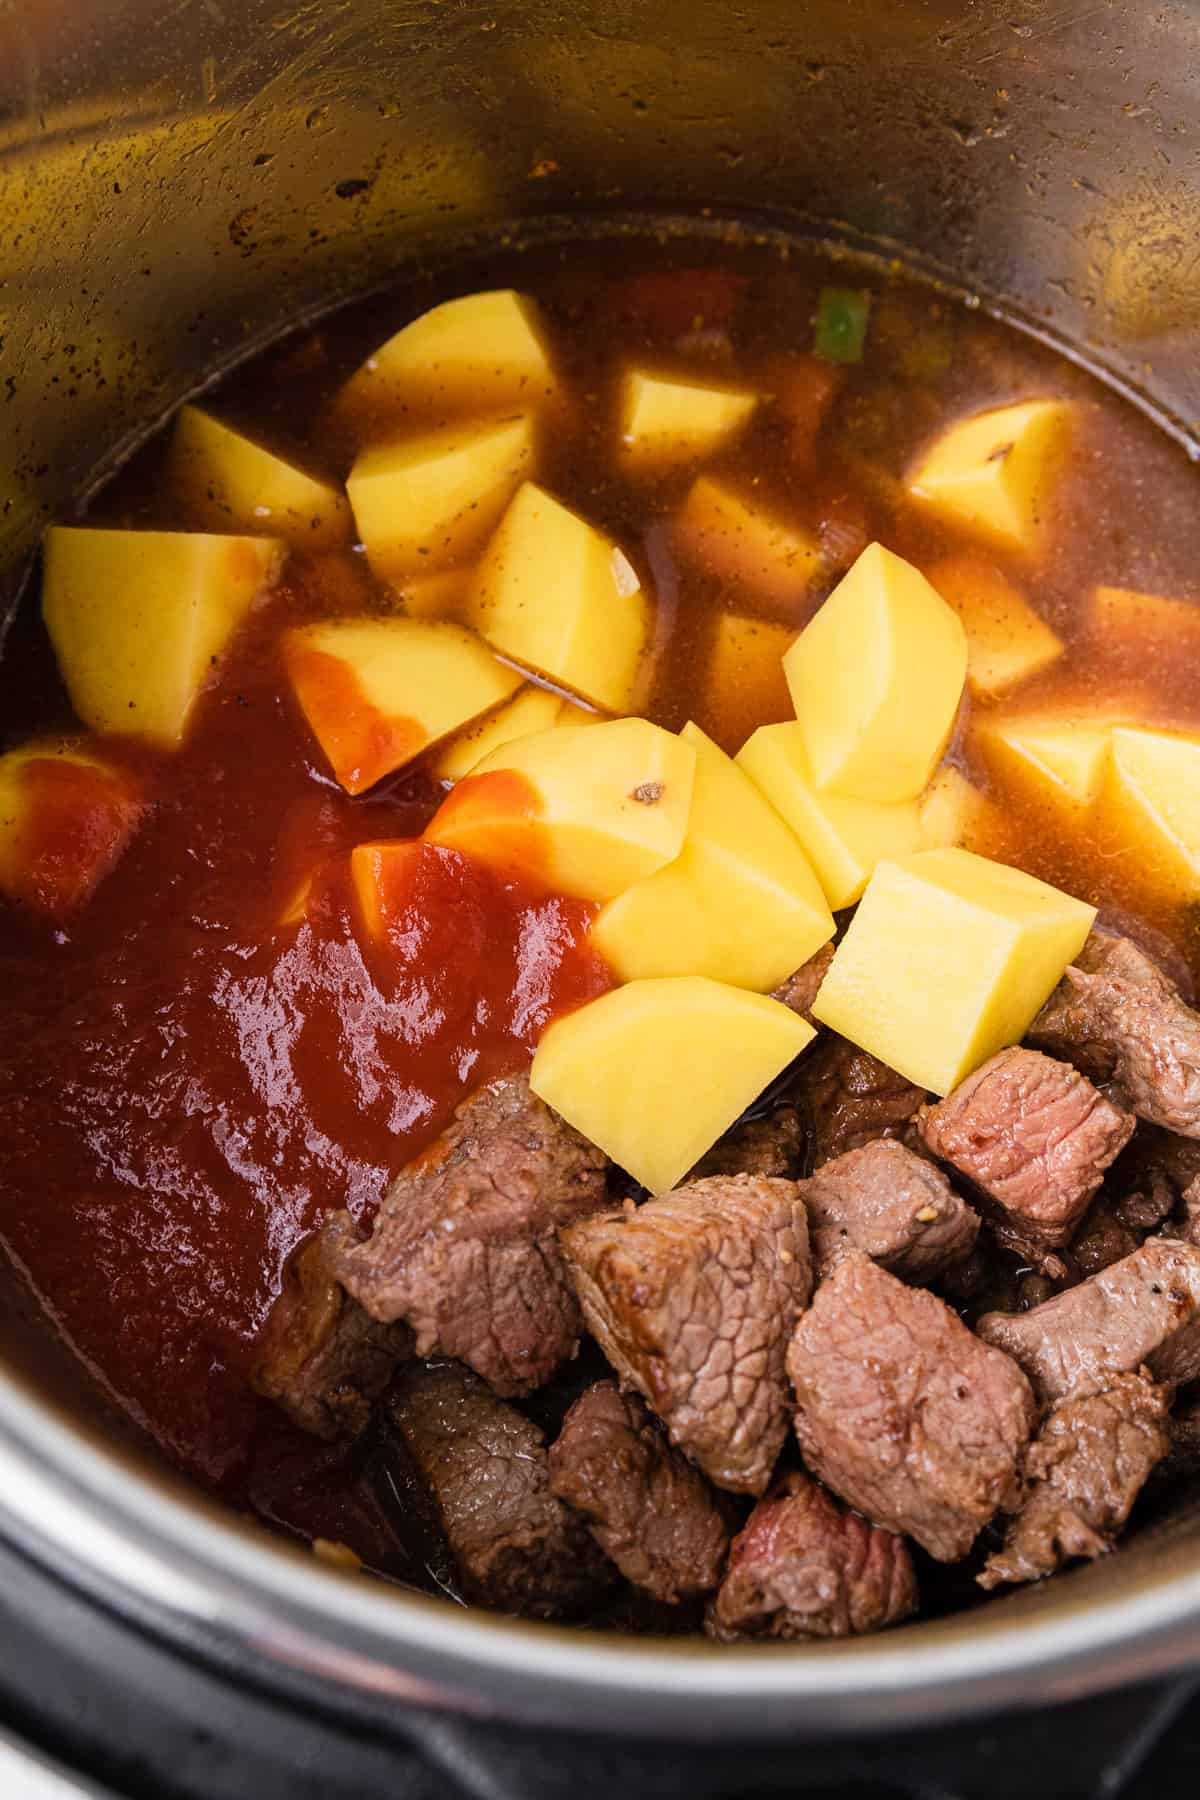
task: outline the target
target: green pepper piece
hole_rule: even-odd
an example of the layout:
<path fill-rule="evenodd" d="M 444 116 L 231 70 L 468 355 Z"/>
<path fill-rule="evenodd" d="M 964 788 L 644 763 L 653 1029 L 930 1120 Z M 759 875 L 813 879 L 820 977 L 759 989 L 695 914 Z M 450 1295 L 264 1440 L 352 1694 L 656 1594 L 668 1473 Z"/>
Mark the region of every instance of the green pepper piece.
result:
<path fill-rule="evenodd" d="M 820 291 L 814 338 L 814 353 L 828 362 L 843 364 L 857 363 L 862 360 L 870 308 L 870 295 L 868 291 L 826 287 Z"/>

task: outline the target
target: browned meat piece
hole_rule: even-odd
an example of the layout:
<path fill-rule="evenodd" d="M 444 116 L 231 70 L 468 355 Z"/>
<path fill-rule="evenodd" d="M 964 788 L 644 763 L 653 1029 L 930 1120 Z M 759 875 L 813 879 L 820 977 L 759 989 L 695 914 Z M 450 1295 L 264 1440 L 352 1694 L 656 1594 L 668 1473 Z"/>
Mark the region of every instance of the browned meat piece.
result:
<path fill-rule="evenodd" d="M 1200 1471 L 1200 1399 L 1192 1399 L 1189 1403 L 1177 1406 L 1169 1422 L 1170 1448 L 1166 1458 L 1155 1471 L 1156 1476 L 1165 1479 L 1195 1477 Z"/>
<path fill-rule="evenodd" d="M 587 1389 L 571 1408 L 549 1453 L 551 1490 L 584 1516 L 597 1542 L 628 1581 L 671 1605 L 690 1595 L 708 1592 L 720 1581 L 730 1538 L 722 1507 L 698 1470 L 670 1443 L 637 1394 L 622 1394 L 614 1382 L 602 1381 Z"/>
<path fill-rule="evenodd" d="M 1121 1222 L 1134 1231 L 1149 1231 L 1164 1223 L 1176 1209 L 1186 1189 L 1200 1176 L 1200 1142 L 1142 1123 L 1122 1155 L 1113 1166 L 1106 1181 L 1106 1192 L 1113 1196 L 1114 1209 Z"/>
<path fill-rule="evenodd" d="M 815 1277 L 822 1281 L 845 1255 L 859 1251 L 906 1280 L 923 1284 L 964 1259 L 971 1251 L 980 1227 L 976 1213 L 958 1197 L 938 1168 L 892 1140 L 877 1140 L 826 1163 L 800 1187 L 808 1216 Z"/>
<path fill-rule="evenodd" d="M 817 1291 L 792 1340 L 787 1365 L 797 1396 L 796 1431 L 806 1463 L 836 1493 L 876 1523 L 916 1539 L 937 1561 L 954 1561 L 966 1555 L 982 1526 L 1016 1498 L 1018 1460 L 1037 1416 L 1030 1385 L 1013 1361 L 979 1341 L 944 1303 L 925 1290 L 908 1286 L 863 1256 L 845 1259 Z"/>
<path fill-rule="evenodd" d="M 500 1400 L 470 1371 L 455 1363 L 412 1364 L 402 1372 L 387 1400 L 387 1415 L 428 1488 L 467 1596 L 486 1606 L 535 1618 L 570 1618 L 587 1609 L 615 1577 L 583 1521 L 552 1493 L 543 1433 L 517 1409 Z"/>
<path fill-rule="evenodd" d="M 971 1180 L 999 1210 L 998 1237 L 1017 1246 L 1055 1247 L 1067 1244 L 1100 1186 L 1106 1169 L 1133 1135 L 1134 1117 L 1117 1109 L 1075 1068 L 1032 1050 L 1016 1047 L 1004 1050 L 977 1069 L 946 1098 L 918 1113 L 918 1129 L 927 1149 Z"/>
<path fill-rule="evenodd" d="M 805 1148 L 805 1132 L 798 1112 L 792 1106 L 780 1106 L 766 1117 L 742 1123 L 725 1135 L 699 1162 L 689 1178 L 693 1180 L 741 1173 L 767 1177 L 794 1178 L 799 1171 Z"/>
<path fill-rule="evenodd" d="M 1181 1384 L 1200 1376 L 1200 1249 L 1169 1238 L 1150 1238 L 1130 1256 L 1024 1314 L 989 1313 L 980 1320 L 977 1329 L 983 1340 L 1005 1351 L 1024 1368 L 1040 1398 L 1047 1404 L 1100 1391 L 1118 1374 L 1136 1371 L 1144 1362 L 1158 1381 Z"/>
<path fill-rule="evenodd" d="M 709 1635 L 726 1642 L 755 1637 L 783 1640 L 842 1637 L 878 1631 L 914 1613 L 918 1602 L 916 1581 L 906 1541 L 838 1505 L 824 1489 L 800 1472 L 788 1473 L 755 1508 L 743 1531 L 734 1540 L 726 1576 L 709 1608 L 706 1625 Z"/>
<path fill-rule="evenodd" d="M 1086 1398 L 1065 1400 L 1051 1412 L 1026 1454 L 1023 1471 L 1026 1497 L 1009 1525 L 1003 1549 L 990 1557 L 977 1581 L 985 1588 L 1034 1580 L 1052 1574 L 1071 1558 L 1096 1558 L 1110 1551 L 1147 1477 L 1168 1452 L 1170 1438 L 1168 1429 L 1169 1395 L 1140 1374 L 1116 1376 L 1111 1386 Z"/>
<path fill-rule="evenodd" d="M 582 1324 L 557 1243 L 556 1229 L 607 1205 L 604 1157 L 530 1092 L 526 1076 L 485 1086 L 460 1106 L 449 1129 L 395 1180 L 385 1197 L 369 1240 L 344 1250 L 335 1271 L 349 1293 L 378 1320 L 404 1319 L 415 1331 L 419 1356 L 445 1355 L 469 1364 L 501 1395 L 522 1395 L 542 1384 L 576 1350 Z"/>
<path fill-rule="evenodd" d="M 1200 1015 L 1186 1005 L 1175 986 L 1130 939 L 1093 931 L 1079 956 L 1039 1014 L 1029 1032 L 1030 1041 L 1075 1063 L 1095 1080 L 1118 1080 L 1139 1116 L 1185 1137 L 1200 1138 Z"/>
<path fill-rule="evenodd" d="M 812 1290 L 806 1214 L 795 1182 L 744 1176 L 700 1180 L 634 1209 L 596 1217 L 563 1231 L 563 1246 L 587 1324 L 624 1384 L 637 1388 L 668 1428 L 671 1438 L 718 1486 L 753 1494 L 764 1492 L 787 1433 L 786 1348 L 795 1320 Z"/>
<path fill-rule="evenodd" d="M 281 1290 L 271 1310 L 258 1347 L 253 1378 L 257 1391 L 280 1404 L 298 1426 L 325 1439 L 357 1435 L 366 1426 L 372 1401 L 382 1393 L 398 1363 L 413 1355 L 413 1334 L 404 1323 L 380 1324 L 347 1295 L 333 1272 L 341 1252 L 357 1240 L 348 1213 L 335 1215 L 288 1260 Z"/>
<path fill-rule="evenodd" d="M 1115 1207 L 1103 1199 L 1091 1208 L 1072 1242 L 1069 1259 L 1071 1274 L 1076 1280 L 1085 1280 L 1131 1255 L 1139 1246 L 1141 1239 L 1120 1218 Z"/>
<path fill-rule="evenodd" d="M 836 944 L 832 941 L 825 945 L 791 975 L 773 992 L 772 997 L 784 1004 L 812 1024 L 811 1010 L 836 952 Z"/>
<path fill-rule="evenodd" d="M 796 1091 L 813 1125 L 815 1167 L 877 1138 L 903 1136 L 926 1095 L 879 1060 L 832 1034 L 816 1045 L 798 1073 Z"/>

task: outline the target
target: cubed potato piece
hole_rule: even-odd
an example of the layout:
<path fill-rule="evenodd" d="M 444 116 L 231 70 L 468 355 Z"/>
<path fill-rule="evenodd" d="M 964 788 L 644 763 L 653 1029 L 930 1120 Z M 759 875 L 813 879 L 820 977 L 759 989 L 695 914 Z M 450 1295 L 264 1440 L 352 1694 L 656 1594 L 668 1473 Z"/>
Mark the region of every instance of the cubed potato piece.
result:
<path fill-rule="evenodd" d="M 424 435 L 374 447 L 359 454 L 346 482 L 357 528 L 372 569 L 380 579 L 403 588 L 405 579 L 460 560 L 476 550 L 497 522 L 533 463 L 534 439 L 532 420 L 525 414 L 514 418 L 446 427 Z"/>
<path fill-rule="evenodd" d="M 821 790 L 880 804 L 915 800 L 927 785 L 946 748 L 963 692 L 968 647 L 961 620 L 917 569 L 876 542 L 864 550 L 786 654 L 784 667 L 814 782 Z"/>
<path fill-rule="evenodd" d="M 1042 400 L 1002 407 L 971 416 L 946 430 L 918 461 L 908 477 L 911 494 L 948 521 L 1010 550 L 1029 550 L 1035 545 L 1068 435 L 1072 410 L 1066 402 Z"/>
<path fill-rule="evenodd" d="M 626 469 L 656 473 L 711 455 L 732 440 L 750 420 L 757 404 L 757 394 L 747 389 L 668 377 L 642 368 L 630 368 L 621 381 L 619 425 L 621 460 Z"/>
<path fill-rule="evenodd" d="M 916 801 L 885 804 L 851 799 L 821 791 L 813 781 L 800 724 L 791 722 L 759 728 L 736 757 L 739 766 L 791 828 L 812 863 L 830 906 L 837 911 L 856 902 L 880 859 L 904 857 L 919 847 L 919 810 Z"/>
<path fill-rule="evenodd" d="M 815 1036 L 805 1021 L 773 999 L 699 977 L 686 976 L 633 982 L 595 1000 L 551 1025 L 540 1038 L 531 1073 L 532 1090 L 652 1193 L 667 1193 Z"/>
<path fill-rule="evenodd" d="M 737 749 L 757 726 L 792 718 L 792 707 L 781 660 L 797 635 L 792 627 L 761 619 L 723 611 L 718 613 L 704 672 L 703 717 L 722 745 Z"/>
<path fill-rule="evenodd" d="M 1103 827 L 1132 857 L 1139 885 L 1171 899 L 1194 899 L 1200 889 L 1200 737 L 1116 726 L 1111 733 L 1111 759 L 1103 801 Z"/>
<path fill-rule="evenodd" d="M 470 621 L 498 652 L 610 712 L 623 712 L 630 708 L 649 630 L 650 608 L 630 562 L 610 539 L 534 483 L 526 483 L 517 493 L 485 551 L 474 579 L 469 606 Z"/>
<path fill-rule="evenodd" d="M 42 601 L 43 617 L 75 711 L 97 733 L 138 737 L 166 749 L 180 744 L 198 694 L 213 675 L 215 665 L 258 595 L 275 581 L 282 566 L 283 546 L 267 537 L 55 527 L 46 532 Z"/>
<path fill-rule="evenodd" d="M 696 752 L 696 768 L 690 819 L 680 856 L 656 874 L 628 889 L 605 907 L 592 927 L 592 942 L 620 980 L 692 974 L 764 992 L 776 987 L 833 935 L 834 921 L 815 873 L 792 832 L 741 771 L 692 723 L 680 735 Z"/>
<path fill-rule="evenodd" d="M 330 620 L 286 633 L 283 648 L 285 665 L 296 699 L 339 784 L 352 795 L 366 790 L 461 727 L 510 697 L 522 683 L 519 674 L 499 663 L 473 633 L 449 622 L 424 622 L 398 617 Z"/>
<path fill-rule="evenodd" d="M 324 550 L 347 541 L 352 535 L 352 515 L 345 495 L 338 486 L 314 476 L 195 405 L 186 405 L 179 411 L 172 439 L 170 466 L 171 483 L 189 522 L 204 530 L 245 533 L 268 532 L 309 550 Z"/>
<path fill-rule="evenodd" d="M 474 570 L 472 565 L 464 565 L 423 576 L 402 578 L 398 591 L 405 616 L 426 620 L 448 619 L 460 623 L 465 622 Z"/>
<path fill-rule="evenodd" d="M 514 740 L 547 730 L 559 723 L 564 704 L 561 695 L 527 682 L 511 699 L 455 736 L 432 762 L 432 772 L 442 780 L 454 782 L 464 777 L 489 754 Z"/>
<path fill-rule="evenodd" d="M 824 569 L 824 556 L 819 536 L 801 526 L 784 520 L 756 500 L 748 500 L 726 484 L 703 475 L 694 482 L 675 521 L 673 536 L 680 551 L 719 579 L 743 586 L 763 599 L 796 610 Z"/>
<path fill-rule="evenodd" d="M 419 316 L 374 352 L 341 391 L 337 410 L 371 428 L 407 412 L 457 416 L 510 407 L 533 410 L 556 395 L 558 386 L 538 309 L 532 300 L 512 290 L 492 290 L 450 300 Z"/>
<path fill-rule="evenodd" d="M 284 929 L 300 925 L 307 919 L 317 884 L 317 871 L 313 869 L 304 874 L 290 891 L 276 918 L 277 928 Z"/>
<path fill-rule="evenodd" d="M 1101 793 L 1110 759 L 1112 721 L 1095 717 L 1061 715 L 1020 715 L 984 721 L 979 728 L 978 739 L 991 768 L 1002 779 L 1023 788 L 1042 804 L 1050 803 L 1065 809 L 1073 817 L 1093 805 Z"/>
<path fill-rule="evenodd" d="M 493 752 L 447 796 L 427 829 L 426 839 L 500 869 L 541 881 L 550 891 L 591 900 L 606 901 L 673 861 L 682 849 L 691 807 L 696 755 L 692 745 L 642 718 L 606 722 L 586 729 L 560 727 L 512 742 Z"/>
<path fill-rule="evenodd" d="M 943 559 L 926 572 L 935 590 L 958 612 L 966 631 L 968 648 L 967 681 L 971 694 L 991 699 L 1036 674 L 1063 655 L 1064 645 L 1055 632 L 1039 617 L 1016 586 L 987 560 L 968 552 Z"/>
<path fill-rule="evenodd" d="M 75 740 L 45 738 L 0 755 L 0 891 L 61 923 L 78 910 L 116 863 L 136 829 L 144 809 L 141 784 L 136 777 Z"/>
<path fill-rule="evenodd" d="M 1178 655 L 1181 645 L 1187 645 L 1187 654 L 1194 655 L 1200 639 L 1200 600 L 1166 597 L 1138 591 L 1099 585 L 1093 592 L 1088 611 L 1088 623 L 1097 647 L 1105 648 L 1133 647 L 1140 658 L 1144 659 L 1148 651 Z"/>
<path fill-rule="evenodd" d="M 350 855 L 351 886 L 359 920 L 368 939 L 378 941 L 385 937 L 388 921 L 401 917 L 406 898 L 410 901 L 419 878 L 422 859 L 438 852 L 429 850 L 421 839 L 368 842 L 355 846 Z"/>
<path fill-rule="evenodd" d="M 902 860 L 878 865 L 812 1007 L 816 1018 L 921 1087 L 943 1096 L 996 1052 L 1019 1041 L 1090 931 L 1097 910 L 1020 871 L 957 848 L 923 851 Z"/>
<path fill-rule="evenodd" d="M 992 809 L 985 795 L 954 766 L 946 766 L 938 770 L 918 805 L 919 848 L 928 849 L 955 847 L 973 849 L 986 834 Z"/>

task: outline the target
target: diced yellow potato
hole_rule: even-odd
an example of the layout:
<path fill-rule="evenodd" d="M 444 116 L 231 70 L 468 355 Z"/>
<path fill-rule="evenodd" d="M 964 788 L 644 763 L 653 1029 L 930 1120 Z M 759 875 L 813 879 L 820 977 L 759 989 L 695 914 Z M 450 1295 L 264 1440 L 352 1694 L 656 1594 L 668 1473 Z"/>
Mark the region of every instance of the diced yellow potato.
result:
<path fill-rule="evenodd" d="M 1104 800 L 1104 827 L 1135 859 L 1138 884 L 1170 898 L 1194 898 L 1200 890 L 1200 738 L 1157 731 L 1117 727 L 1111 733 L 1111 762 Z"/>
<path fill-rule="evenodd" d="M 715 453 L 747 424 L 757 404 L 757 394 L 746 389 L 663 376 L 641 368 L 628 369 L 621 383 L 619 430 L 623 464 L 631 469 L 660 471 Z"/>
<path fill-rule="evenodd" d="M 0 891 L 60 922 L 80 908 L 115 864 L 135 830 L 143 811 L 141 783 L 129 772 L 94 753 L 77 740 L 45 738 L 0 755 Z"/>
<path fill-rule="evenodd" d="M 465 621 L 474 571 L 472 566 L 466 565 L 423 576 L 403 578 L 398 589 L 405 616 L 427 620 L 450 619 L 460 623 Z"/>
<path fill-rule="evenodd" d="M 469 605 L 470 621 L 498 652 L 609 711 L 622 713 L 630 707 L 649 628 L 650 608 L 632 566 L 614 542 L 531 481 L 520 488 L 484 553 L 477 570 Z"/>
<path fill-rule="evenodd" d="M 595 1000 L 549 1026 L 537 1047 L 530 1078 L 533 1091 L 654 1194 L 670 1191 L 762 1091 L 814 1038 L 809 1024 L 775 1000 L 698 976 L 635 981 Z"/>
<path fill-rule="evenodd" d="M 837 951 L 813 1008 L 814 1016 L 921 1087 L 943 1096 L 997 1051 L 1019 1041 L 1089 933 L 1097 910 L 1018 870 L 956 848 L 922 851 L 901 861 L 880 863 Z"/>
<path fill-rule="evenodd" d="M 278 915 L 276 923 L 279 928 L 286 928 L 303 923 L 307 917 L 316 886 L 317 875 L 315 869 L 304 875 L 293 888 Z"/>
<path fill-rule="evenodd" d="M 938 770 L 918 805 L 919 848 L 928 849 L 954 847 L 972 849 L 985 834 L 991 809 L 987 798 L 957 768 L 946 766 Z"/>
<path fill-rule="evenodd" d="M 681 853 L 670 865 L 624 892 L 604 908 L 592 926 L 591 941 L 621 980 L 691 974 L 765 992 L 777 986 L 833 935 L 834 921 L 814 871 L 791 831 L 743 773 L 692 723 L 680 735 L 697 754 L 690 822 Z"/>
<path fill-rule="evenodd" d="M 802 729 L 796 721 L 759 728 L 737 756 L 737 764 L 789 825 L 812 863 L 830 906 L 837 911 L 857 901 L 880 859 L 902 857 L 919 848 L 919 810 L 917 802 L 882 803 L 845 798 L 818 789 L 811 776 Z"/>
<path fill-rule="evenodd" d="M 582 729 L 559 727 L 509 743 L 491 754 L 448 794 L 426 831 L 426 839 L 500 869 L 540 881 L 550 891 L 591 900 L 606 901 L 676 859 L 682 847 L 690 813 L 696 758 L 694 747 L 645 720 L 631 717 Z"/>
<path fill-rule="evenodd" d="M 352 851 L 350 859 L 351 884 L 361 923 L 368 938 L 379 940 L 385 935 L 388 920 L 400 916 L 406 899 L 411 902 L 415 883 L 419 880 L 421 861 L 426 854 L 436 855 L 419 840 L 388 840 L 358 844 Z"/>
<path fill-rule="evenodd" d="M 1110 755 L 1112 721 L 1093 717 L 1021 715 L 986 721 L 979 729 L 979 742 L 996 774 L 1031 791 L 1040 802 L 1053 802 L 1074 814 L 1093 805 L 1102 790 Z"/>
<path fill-rule="evenodd" d="M 915 567 L 875 542 L 864 550 L 784 657 L 784 667 L 814 782 L 820 788 L 846 797 L 882 803 L 915 800 L 925 788 L 946 747 L 962 695 L 967 663 L 966 637 L 960 619 Z"/>
<path fill-rule="evenodd" d="M 693 484 L 675 521 L 674 536 L 680 550 L 718 578 L 742 585 L 763 598 L 795 607 L 806 595 L 825 567 L 820 537 L 805 528 L 782 519 L 756 501 L 748 500 L 724 483 L 702 475 Z"/>
<path fill-rule="evenodd" d="M 1064 643 L 1036 613 L 1021 593 L 994 565 L 968 551 L 942 560 L 926 572 L 933 587 L 960 615 L 968 638 L 967 684 L 973 695 L 993 698 L 1046 667 L 1063 654 Z"/>
<path fill-rule="evenodd" d="M 557 383 L 535 302 L 511 290 L 493 290 L 461 297 L 435 307 L 406 326 L 372 354 L 341 391 L 339 411 L 375 425 L 404 411 L 439 412 L 448 417 L 514 406 L 532 410 L 556 393 Z"/>
<path fill-rule="evenodd" d="M 738 748 L 757 726 L 790 718 L 792 711 L 782 660 L 797 634 L 791 626 L 723 611 L 719 612 L 704 669 L 703 716 L 717 738 L 728 747 Z"/>
<path fill-rule="evenodd" d="M 946 430 L 920 459 L 908 478 L 911 493 L 944 518 L 1010 549 L 1028 550 L 1036 543 L 1069 429 L 1072 408 L 1065 402 L 1045 400 L 1020 403 L 976 414 Z"/>
<path fill-rule="evenodd" d="M 1193 655 L 1200 636 L 1200 600 L 1165 597 L 1133 590 L 1098 585 L 1091 597 L 1088 621 L 1093 635 L 1100 646 L 1136 646 L 1137 652 L 1144 657 L 1148 649 L 1177 653 L 1182 645 L 1188 645 L 1188 655 Z"/>
<path fill-rule="evenodd" d="M 511 699 L 455 736 L 433 761 L 432 772 L 442 780 L 458 781 L 495 750 L 517 739 L 547 730 L 559 723 L 564 703 L 559 694 L 527 682 Z"/>
<path fill-rule="evenodd" d="M 522 683 L 518 674 L 499 663 L 472 632 L 448 622 L 428 622 L 396 617 L 339 619 L 290 631 L 284 638 L 284 660 L 295 696 L 340 785 L 354 795 L 367 789 L 473 719 L 510 697 Z"/>
<path fill-rule="evenodd" d="M 76 714 L 96 732 L 138 737 L 170 749 L 180 744 L 198 693 L 212 676 L 214 666 L 257 596 L 277 578 L 283 559 L 282 545 L 272 538 L 172 532 L 53 527 L 46 533 L 42 604 L 44 620 Z"/>
<path fill-rule="evenodd" d="M 373 571 L 380 579 L 403 587 L 405 579 L 472 554 L 491 530 L 532 465 L 534 450 L 533 425 L 528 415 L 509 419 L 446 427 L 425 435 L 374 447 L 359 454 L 346 483 L 357 527 Z"/>
<path fill-rule="evenodd" d="M 348 501 L 338 486 L 314 476 L 194 405 L 185 405 L 178 414 L 172 442 L 170 468 L 174 488 L 190 522 L 205 530 L 233 532 L 270 532 L 306 549 L 323 550 L 350 539 L 352 522 Z"/>

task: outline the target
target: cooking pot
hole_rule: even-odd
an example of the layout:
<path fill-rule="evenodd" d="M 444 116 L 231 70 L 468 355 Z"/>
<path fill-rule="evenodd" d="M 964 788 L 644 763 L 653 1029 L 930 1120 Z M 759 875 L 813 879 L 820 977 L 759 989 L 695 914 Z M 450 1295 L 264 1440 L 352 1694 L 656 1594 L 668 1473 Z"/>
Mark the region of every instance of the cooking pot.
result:
<path fill-rule="evenodd" d="M 46 520 L 67 516 L 179 400 L 302 317 L 491 238 L 664 227 L 831 238 L 927 273 L 1088 361 L 1192 448 L 1200 414 L 1200 199 L 1194 172 L 1200 124 L 1200 10 L 1184 1 L 1006 0 L 296 0 L 45 0 L 27 8 L 0 0 L 0 594 L 11 615 Z M 1179 1498 L 1111 1559 L 959 1616 L 910 1625 L 876 1640 L 731 1652 L 698 1641 L 634 1641 L 510 1622 L 333 1571 L 193 1492 L 106 1408 L 11 1279 L 0 1325 L 0 1534 L 21 1553 L 165 1635 L 184 1634 L 210 1658 L 251 1654 L 267 1680 L 303 1672 L 347 1704 L 398 1699 L 629 1730 L 742 1736 L 908 1726 L 1014 1702 L 1043 1701 L 1176 1668 L 1200 1652 L 1200 1512 Z"/>

